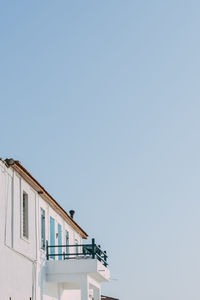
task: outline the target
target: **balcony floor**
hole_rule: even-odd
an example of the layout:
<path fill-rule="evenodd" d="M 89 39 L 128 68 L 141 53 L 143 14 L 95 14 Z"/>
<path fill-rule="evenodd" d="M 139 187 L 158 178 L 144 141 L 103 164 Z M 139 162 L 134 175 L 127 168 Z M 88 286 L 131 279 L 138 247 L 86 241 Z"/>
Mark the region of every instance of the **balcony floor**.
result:
<path fill-rule="evenodd" d="M 76 258 L 77 259 L 63 260 L 50 260 L 46 261 L 46 281 L 49 282 L 75 283 L 80 283 L 82 275 L 87 275 L 98 283 L 106 282 L 109 281 L 110 275 L 109 269 L 102 264 L 99 260 L 90 258 L 86 259 Z"/>

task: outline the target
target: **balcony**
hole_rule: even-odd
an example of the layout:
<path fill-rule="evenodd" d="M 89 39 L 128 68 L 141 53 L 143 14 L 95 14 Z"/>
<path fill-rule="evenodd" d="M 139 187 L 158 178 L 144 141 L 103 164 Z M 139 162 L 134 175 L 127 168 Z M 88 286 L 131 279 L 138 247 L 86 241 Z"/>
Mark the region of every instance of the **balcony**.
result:
<path fill-rule="evenodd" d="M 110 273 L 108 267 L 108 257 L 106 251 L 103 251 L 100 246 L 96 244 L 94 239 L 93 238 L 91 244 L 62 245 L 46 245 L 46 281 L 50 283 L 62 283 L 66 290 L 80 290 L 81 296 L 81 300 L 88 300 L 91 289 L 94 295 L 98 295 L 93 298 L 98 300 L 100 296 L 101 284 L 103 282 L 108 282 L 110 277 Z"/>
<path fill-rule="evenodd" d="M 52 259 L 64 260 L 73 259 L 86 259 L 90 258 L 92 259 L 96 259 L 100 262 L 106 267 L 108 266 L 107 260 L 108 256 L 106 251 L 102 251 L 101 246 L 96 244 L 94 239 L 92 239 L 92 243 L 90 244 L 85 244 L 65 245 L 48 245 L 48 241 L 46 244 L 46 256 L 47 260 Z"/>

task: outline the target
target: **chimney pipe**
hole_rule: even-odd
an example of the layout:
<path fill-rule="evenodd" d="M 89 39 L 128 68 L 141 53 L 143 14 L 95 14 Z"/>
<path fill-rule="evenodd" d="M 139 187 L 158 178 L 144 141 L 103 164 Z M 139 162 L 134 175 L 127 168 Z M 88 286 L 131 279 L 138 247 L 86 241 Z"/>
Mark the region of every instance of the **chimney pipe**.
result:
<path fill-rule="evenodd" d="M 74 210 L 70 210 L 69 213 L 70 213 L 70 217 L 73 219 L 75 212 Z"/>
<path fill-rule="evenodd" d="M 8 167 L 12 166 L 12 164 L 13 166 L 15 162 L 13 158 L 7 159 L 9 158 L 5 159 L 6 164 L 7 162 Z"/>

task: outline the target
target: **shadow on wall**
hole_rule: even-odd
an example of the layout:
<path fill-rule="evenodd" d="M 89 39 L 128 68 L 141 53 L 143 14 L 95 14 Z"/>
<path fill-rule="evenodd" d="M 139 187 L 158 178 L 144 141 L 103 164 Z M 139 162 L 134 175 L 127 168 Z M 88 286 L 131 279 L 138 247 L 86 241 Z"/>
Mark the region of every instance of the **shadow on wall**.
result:
<path fill-rule="evenodd" d="M 119 299 L 106 296 L 103 296 L 102 294 L 101 299 L 102 300 L 121 300 Z"/>

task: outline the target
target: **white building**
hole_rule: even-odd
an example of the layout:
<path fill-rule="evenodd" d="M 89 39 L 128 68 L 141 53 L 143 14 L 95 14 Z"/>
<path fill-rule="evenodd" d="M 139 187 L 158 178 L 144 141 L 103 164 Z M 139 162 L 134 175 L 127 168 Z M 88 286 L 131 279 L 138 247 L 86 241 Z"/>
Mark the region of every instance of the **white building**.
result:
<path fill-rule="evenodd" d="M 73 210 L 69 216 L 64 210 L 40 184 L 22 165 L 19 161 L 15 161 L 11 159 L 4 160 L 0 159 L 0 273 L 0 300 L 90 300 L 88 299 L 100 300 L 101 296 L 101 283 L 109 281 L 109 272 L 107 262 L 107 255 L 96 245 L 93 239 L 91 244 L 85 242 L 83 247 L 83 239 L 87 239 L 87 233 L 73 220 Z"/>

